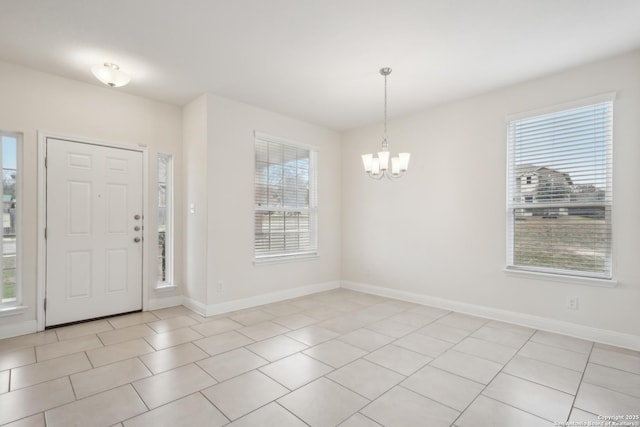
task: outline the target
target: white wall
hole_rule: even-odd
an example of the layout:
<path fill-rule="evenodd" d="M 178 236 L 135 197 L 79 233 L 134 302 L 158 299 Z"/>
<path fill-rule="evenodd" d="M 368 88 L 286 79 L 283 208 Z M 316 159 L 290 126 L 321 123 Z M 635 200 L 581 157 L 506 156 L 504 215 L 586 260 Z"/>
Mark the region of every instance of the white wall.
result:
<path fill-rule="evenodd" d="M 184 182 L 182 202 L 174 204 L 174 209 L 184 214 L 183 228 L 185 239 L 185 273 L 183 287 L 184 297 L 206 306 L 207 246 L 207 150 L 207 95 L 205 94 L 190 103 L 183 108 L 183 134 Z M 194 213 L 190 213 L 190 204 L 194 206 Z"/>
<path fill-rule="evenodd" d="M 209 94 L 208 99 L 208 149 L 207 153 L 208 169 L 208 229 L 207 274 L 208 305 L 220 307 L 221 303 L 275 293 L 292 292 L 302 287 L 333 282 L 337 285 L 340 278 L 341 248 L 341 226 L 340 222 L 341 178 L 340 135 L 335 132 L 262 109 Z M 254 225 L 254 136 L 255 130 L 290 140 L 315 146 L 318 150 L 319 208 L 318 218 L 319 257 L 310 260 L 275 264 L 253 265 Z M 223 282 L 223 292 L 216 291 L 219 280 Z"/>
<path fill-rule="evenodd" d="M 177 162 L 176 176 L 179 181 L 181 174 L 181 113 L 178 107 L 124 94 L 115 89 L 82 83 L 38 72 L 6 63 L 0 61 L 0 130 L 23 132 L 24 138 L 22 229 L 23 233 L 22 266 L 23 303 L 30 307 L 23 315 L 0 318 L 0 331 L 10 331 L 13 325 L 35 320 L 36 316 L 37 207 L 37 134 L 38 130 L 132 146 L 143 144 L 148 146 L 149 161 L 148 176 L 150 191 L 145 225 L 152 231 L 156 224 L 155 206 L 157 202 L 156 185 L 157 166 L 155 159 L 158 151 L 175 155 Z M 157 268 L 155 257 L 151 255 L 147 273 L 149 297 L 153 299 L 163 297 L 153 291 Z M 177 262 L 175 271 L 178 277 L 183 276 L 182 261 L 182 240 L 178 234 L 176 245 Z M 154 233 L 147 233 L 147 248 L 155 248 L 157 240 Z M 178 213 L 178 223 L 183 222 Z"/>
<path fill-rule="evenodd" d="M 636 320 L 640 301 L 640 113 L 640 51 L 428 110 L 389 122 L 391 152 L 408 151 L 412 153 L 410 171 L 401 181 L 372 181 L 362 171 L 360 155 L 378 150 L 382 129 L 378 125 L 352 131 L 343 136 L 343 165 L 342 224 L 343 280 L 495 309 L 521 313 L 640 337 L 640 323 Z M 506 244 L 506 149 L 505 116 L 511 114 L 587 97 L 610 91 L 618 91 L 614 107 L 614 160 L 613 267 L 618 286 L 612 289 L 508 276 L 504 273 Z M 566 308 L 567 296 L 579 296 L 579 310 L 571 311 Z"/>

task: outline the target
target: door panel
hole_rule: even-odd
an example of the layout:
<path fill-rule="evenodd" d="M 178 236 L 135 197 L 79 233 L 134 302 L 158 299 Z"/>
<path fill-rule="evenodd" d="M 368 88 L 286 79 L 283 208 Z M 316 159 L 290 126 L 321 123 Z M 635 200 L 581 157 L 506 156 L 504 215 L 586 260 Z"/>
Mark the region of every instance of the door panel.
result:
<path fill-rule="evenodd" d="M 106 218 L 107 224 L 106 233 L 109 235 L 126 235 L 127 231 L 127 204 L 128 198 L 126 185 L 118 184 L 107 184 L 107 205 Z"/>
<path fill-rule="evenodd" d="M 92 255 L 90 251 L 75 251 L 73 252 L 68 252 L 66 257 L 67 263 L 66 262 L 67 276 L 65 286 L 67 300 L 82 298 L 89 298 L 92 285 L 92 276 L 91 272 L 92 262 Z"/>
<path fill-rule="evenodd" d="M 126 277 L 128 252 L 124 249 L 112 249 L 106 251 L 106 292 L 109 293 L 126 292 L 128 282 Z"/>
<path fill-rule="evenodd" d="M 79 236 L 82 235 L 89 236 L 91 228 L 91 183 L 68 181 L 67 186 L 67 210 L 68 216 L 67 227 L 69 235 Z"/>
<path fill-rule="evenodd" d="M 142 152 L 64 140 L 47 138 L 47 215 L 46 326 L 54 325 L 142 309 L 142 231 L 134 231 L 135 226 L 142 228 Z"/>

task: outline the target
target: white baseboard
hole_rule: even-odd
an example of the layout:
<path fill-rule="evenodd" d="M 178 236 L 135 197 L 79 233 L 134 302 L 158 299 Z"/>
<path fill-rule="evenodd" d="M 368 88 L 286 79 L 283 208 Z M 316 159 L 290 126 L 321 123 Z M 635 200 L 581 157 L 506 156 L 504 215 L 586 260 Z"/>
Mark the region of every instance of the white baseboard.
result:
<path fill-rule="evenodd" d="M 166 305 L 166 307 L 181 304 L 193 311 L 205 317 L 251 308 L 266 304 L 277 302 L 321 292 L 340 288 L 342 284 L 338 281 L 334 281 L 323 283 L 303 286 L 276 292 L 215 304 L 207 305 L 188 297 L 183 296 L 180 302 L 172 301 L 172 305 Z"/>
<path fill-rule="evenodd" d="M 183 303 L 183 295 L 174 296 L 162 298 L 158 298 L 148 299 L 147 310 L 155 310 L 177 306 L 182 305 Z"/>
<path fill-rule="evenodd" d="M 231 301 L 208 305 L 204 315 L 209 316 L 250 308 L 262 305 L 299 297 L 305 296 L 316 293 L 341 288 L 341 281 L 328 282 L 297 287 L 289 289 Z"/>
<path fill-rule="evenodd" d="M 341 288 L 341 281 L 333 281 L 317 284 L 302 286 L 285 290 L 217 304 L 206 305 L 187 297 L 180 295 L 162 298 L 155 298 L 148 300 L 146 310 L 157 310 L 182 305 L 205 317 L 230 312 L 308 295 L 316 293 Z M 33 333 L 37 332 L 37 320 L 29 320 L 0 326 L 0 339 Z"/>
<path fill-rule="evenodd" d="M 176 296 L 165 298 L 158 298 L 149 300 L 148 306 L 148 310 L 154 310 L 182 305 L 201 315 L 206 317 L 244 309 L 303 296 L 334 289 L 340 288 L 342 284 L 338 281 L 332 281 L 323 283 L 303 286 L 266 294 L 215 304 L 207 305 L 186 296 Z"/>
<path fill-rule="evenodd" d="M 37 332 L 37 320 L 26 320 L 28 321 L 23 321 L 0 326 L 0 339 L 8 338 Z"/>
<path fill-rule="evenodd" d="M 361 283 L 342 280 L 341 284 L 343 288 L 420 304 L 441 308 L 458 312 L 510 323 L 541 330 L 558 333 L 582 339 L 640 351 L 640 336 L 633 335 L 610 330 L 601 329 L 554 319 L 505 310 L 446 299 Z"/>
<path fill-rule="evenodd" d="M 193 311 L 202 316 L 206 316 L 207 308 L 206 304 L 204 304 L 188 297 L 184 296 L 182 298 L 182 305 L 183 305 Z"/>

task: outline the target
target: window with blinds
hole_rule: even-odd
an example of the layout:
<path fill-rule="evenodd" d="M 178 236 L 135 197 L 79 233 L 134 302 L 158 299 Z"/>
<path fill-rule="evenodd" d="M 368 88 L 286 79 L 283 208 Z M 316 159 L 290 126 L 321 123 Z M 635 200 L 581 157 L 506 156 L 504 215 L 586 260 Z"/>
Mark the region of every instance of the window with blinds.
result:
<path fill-rule="evenodd" d="M 611 254 L 612 166 L 612 120 L 614 93 L 583 101 L 566 108 L 559 108 L 552 112 L 523 114 L 509 119 L 507 126 L 508 152 L 508 183 L 507 187 L 508 229 L 507 266 L 512 269 L 608 279 L 612 277 Z"/>
<path fill-rule="evenodd" d="M 256 132 L 255 143 L 255 259 L 291 258 L 317 254 L 317 238 L 316 234 L 317 214 L 316 170 L 316 151 L 310 148 Z"/>

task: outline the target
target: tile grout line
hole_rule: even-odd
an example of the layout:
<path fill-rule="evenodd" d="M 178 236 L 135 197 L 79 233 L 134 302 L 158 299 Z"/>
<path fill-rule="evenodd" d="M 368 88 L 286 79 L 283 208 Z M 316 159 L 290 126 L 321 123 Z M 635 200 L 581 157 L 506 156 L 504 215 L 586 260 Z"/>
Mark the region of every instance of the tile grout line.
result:
<path fill-rule="evenodd" d="M 573 353 L 584 355 L 586 354 L 585 352 L 581 352 L 557 345 L 533 340 L 530 341 L 533 342 L 533 343 L 550 347 L 557 349 L 569 351 Z M 590 342 L 591 344 L 588 354 L 590 355 L 594 342 Z"/>
<path fill-rule="evenodd" d="M 285 407 L 277 401 L 278 399 L 271 401 L 286 411 L 297 419 L 304 423 L 305 425 L 310 426 L 310 425 L 294 413 L 290 411 Z"/>
<path fill-rule="evenodd" d="M 499 374 L 503 371 L 504 367 L 513 360 L 527 343 L 530 342 L 531 338 L 535 333 L 535 330 L 524 343 L 520 347 L 516 352 L 502 367 L 492 378 L 483 388 L 476 396 L 464 409 L 460 414 L 452 423 L 452 425 L 456 424 L 460 418 L 478 398 L 479 396 L 483 395 L 483 393 L 487 388 Z M 484 395 L 484 397 L 491 399 L 516 409 L 534 416 L 537 416 L 507 403 L 499 401 L 488 396 Z M 538 418 L 544 419 L 542 417 L 538 417 Z"/>
<path fill-rule="evenodd" d="M 430 397 L 424 395 L 414 390 L 408 388 L 400 383 L 397 386 L 401 387 L 408 391 L 415 393 L 427 399 L 451 409 L 460 414 L 456 417 L 450 425 L 454 425 L 460 417 L 477 398 L 488 385 L 491 381 L 485 385 L 476 381 L 458 374 L 447 371 L 431 365 L 431 363 L 447 352 L 450 351 L 456 351 L 460 353 L 469 354 L 453 349 L 456 345 L 468 338 L 474 333 L 485 326 L 489 322 L 487 321 L 482 325 L 475 329 L 471 331 L 463 330 L 469 333 L 464 338 L 456 343 L 450 343 L 451 345 L 449 348 L 441 353 L 421 368 L 413 373 L 413 375 L 420 370 L 427 366 L 431 367 L 433 369 L 437 369 L 439 370 L 466 380 L 472 381 L 479 384 L 484 386 L 482 390 L 478 394 L 463 410 L 459 410 L 448 405 L 442 402 L 437 401 Z M 460 328 L 445 324 L 445 325 L 453 328 L 460 329 Z M 488 360 L 487 358 L 482 360 Z M 433 322 L 429 324 L 436 323 Z M 407 379 L 410 377 L 409 375 Z"/>
<path fill-rule="evenodd" d="M 207 398 L 207 396 L 203 393 L 204 389 L 195 392 L 199 394 L 217 410 L 224 417 L 230 422 L 228 424 L 232 422 L 234 422 L 213 402 Z"/>
<path fill-rule="evenodd" d="M 582 371 L 580 381 L 572 402 L 571 406 L 567 420 L 569 420 L 573 411 L 575 408 L 575 403 L 577 399 L 577 397 L 584 380 L 584 376 L 592 354 L 595 343 L 592 343 L 587 359 L 584 370 Z"/>

